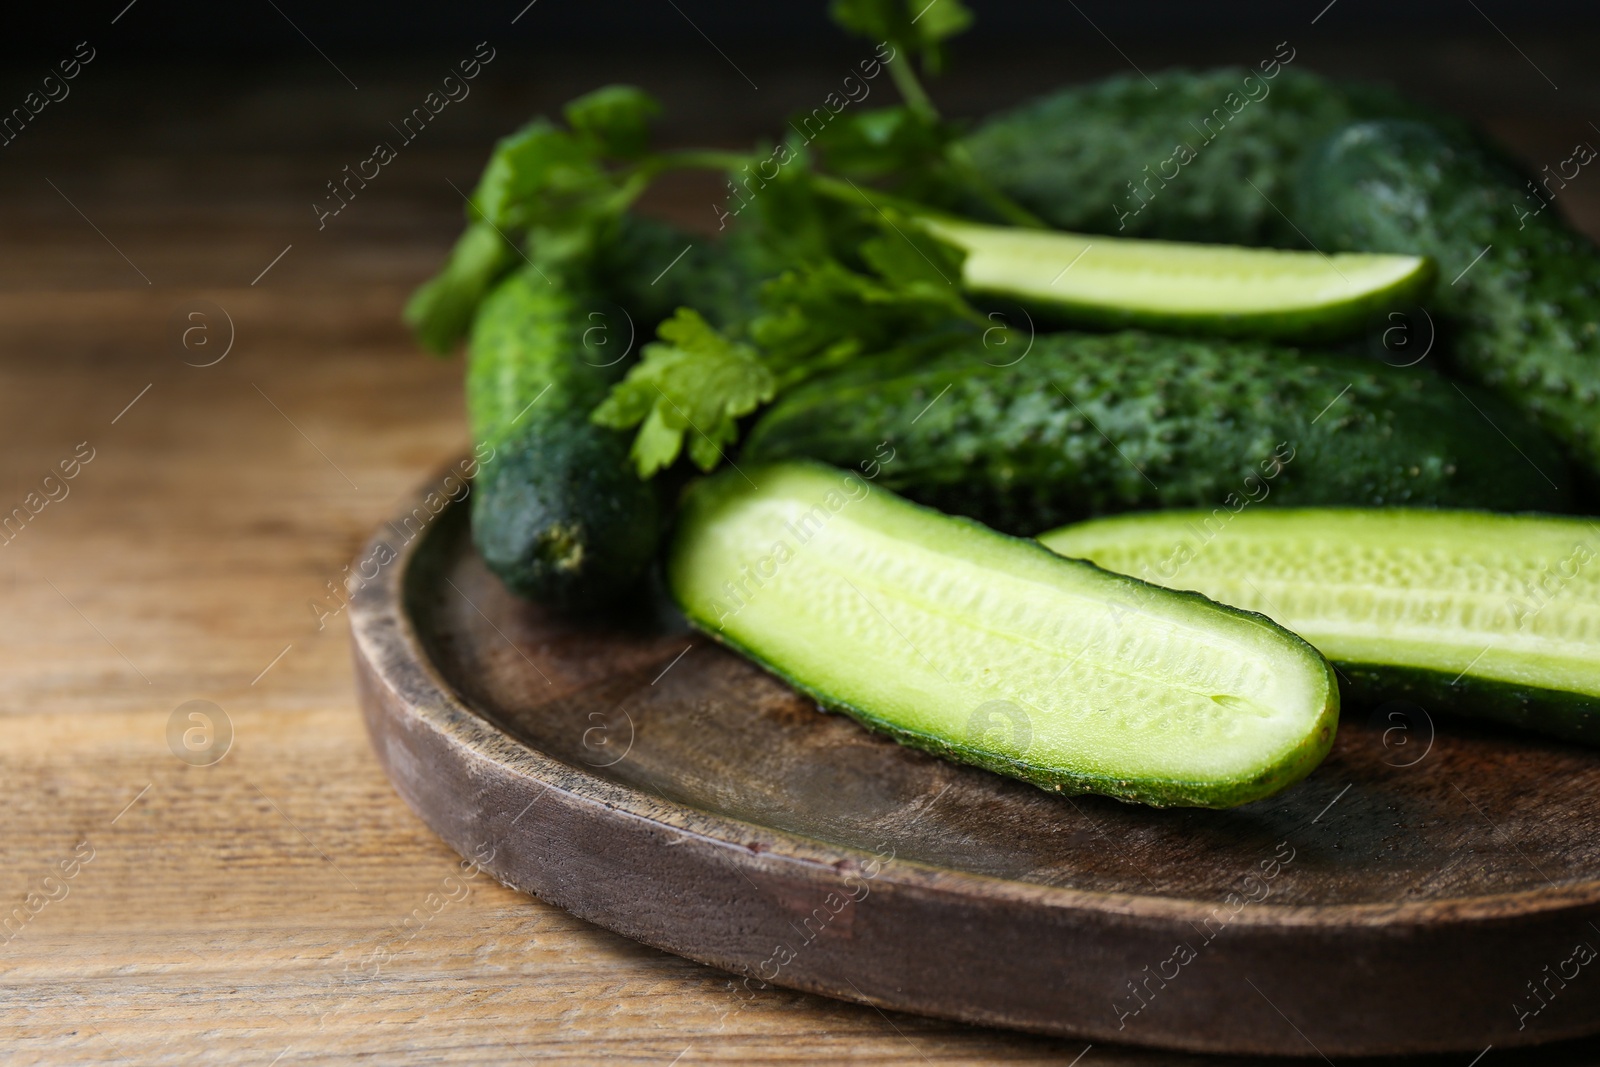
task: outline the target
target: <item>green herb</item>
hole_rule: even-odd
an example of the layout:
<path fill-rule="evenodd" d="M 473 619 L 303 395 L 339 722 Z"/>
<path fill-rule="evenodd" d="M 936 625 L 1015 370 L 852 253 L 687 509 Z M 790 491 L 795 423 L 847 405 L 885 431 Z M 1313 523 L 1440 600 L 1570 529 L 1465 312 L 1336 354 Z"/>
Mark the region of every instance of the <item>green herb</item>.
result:
<path fill-rule="evenodd" d="M 836 23 L 894 48 L 889 66 L 905 104 L 855 114 L 832 127 L 821 144 L 831 175 L 795 140 L 767 152 L 651 152 L 648 130 L 660 104 L 634 86 L 605 86 L 566 105 L 564 126 L 541 117 L 498 143 L 467 206 L 468 227 L 441 273 L 416 291 L 404 315 L 423 345 L 444 354 L 464 335 L 480 302 L 499 279 L 524 261 L 551 282 L 587 279 L 622 216 L 656 176 L 672 168 L 708 168 L 729 172 L 738 202 L 734 263 L 752 279 L 763 279 L 755 305 L 740 317 L 708 322 L 708 308 L 682 307 L 664 321 L 629 373 L 591 414 L 597 424 L 635 432 L 630 457 L 645 479 L 687 454 L 696 467 L 710 471 L 738 439 L 740 421 L 790 387 L 847 361 L 912 346 L 931 349 L 993 326 L 967 302 L 959 287 L 963 252 L 925 232 L 916 219 L 932 208 L 979 204 L 1006 220 L 1037 226 L 1037 220 L 987 186 L 960 153 L 954 127 L 941 120 L 912 66 L 935 73 L 943 63 L 943 43 L 970 24 L 971 14 L 956 0 L 836 0 L 831 10 Z M 770 180 L 759 164 L 777 157 L 783 162 Z"/>
<path fill-rule="evenodd" d="M 832 124 L 819 139 L 830 165 L 841 173 L 871 180 L 885 180 L 902 195 L 944 207 L 957 208 L 970 204 L 1010 224 L 1044 229 L 1044 222 L 999 191 L 980 173 L 959 137 L 959 128 L 943 120 L 911 64 L 912 57 L 919 59 L 925 73 L 936 74 L 943 68 L 943 42 L 969 28 L 973 15 L 959 0 L 834 0 L 829 14 L 843 28 L 871 40 L 889 43 L 896 51 L 887 66 L 905 105 L 858 112 Z"/>
<path fill-rule="evenodd" d="M 515 249 L 491 226 L 481 221 L 469 225 L 457 241 L 443 270 L 416 290 L 404 308 L 403 317 L 423 346 L 436 354 L 447 355 L 467 332 L 477 308 L 493 284 L 515 260 Z"/>
<path fill-rule="evenodd" d="M 464 336 L 478 305 L 496 280 L 523 260 L 545 273 L 574 268 L 592 254 L 607 228 L 645 188 L 654 171 L 650 161 L 643 158 L 650 118 L 661 110 L 654 98 L 630 86 L 609 86 L 574 100 L 564 110 L 571 129 L 566 131 L 542 116 L 498 142 L 466 207 L 469 226 L 458 241 L 443 271 L 417 290 L 405 308 L 404 317 L 423 345 L 444 355 Z"/>
<path fill-rule="evenodd" d="M 972 13 L 958 0 L 941 0 L 902 2 L 898 0 L 834 0 L 830 6 L 830 18 L 843 28 L 865 38 L 888 41 L 899 49 L 919 56 L 927 73 L 938 73 L 943 63 L 943 42 L 965 31 L 972 23 Z M 924 93 L 918 85 L 914 90 L 901 89 L 909 104 L 930 106 Z"/>
<path fill-rule="evenodd" d="M 662 111 L 655 98 L 635 87 L 620 84 L 601 88 L 572 101 L 564 108 L 564 116 L 575 133 L 598 154 L 618 159 L 635 159 L 644 155 L 648 146 L 649 122 Z"/>
<path fill-rule="evenodd" d="M 776 380 L 753 346 L 728 339 L 691 308 L 682 308 L 658 328 L 658 341 L 644 347 L 643 358 L 593 413 L 594 422 L 623 429 L 640 426 L 631 453 L 642 478 L 674 462 L 690 430 L 689 455 L 699 468 L 710 471 L 722 457 L 722 448 L 737 437 L 736 420 L 775 398 Z"/>
<path fill-rule="evenodd" d="M 752 260 L 796 263 L 763 283 L 754 315 L 719 332 L 688 308 L 660 327 L 662 342 L 646 346 L 641 360 L 594 413 L 595 422 L 620 429 L 639 427 L 631 453 L 641 477 L 648 477 L 677 458 L 687 438 L 689 458 L 704 471 L 715 467 L 738 434 L 737 420 L 794 385 L 858 356 L 879 354 L 912 344 L 972 334 L 991 324 L 969 305 L 958 286 L 963 253 L 925 233 L 900 207 L 877 204 L 865 190 L 813 173 L 798 164 L 756 198 L 742 239 L 753 245 Z"/>

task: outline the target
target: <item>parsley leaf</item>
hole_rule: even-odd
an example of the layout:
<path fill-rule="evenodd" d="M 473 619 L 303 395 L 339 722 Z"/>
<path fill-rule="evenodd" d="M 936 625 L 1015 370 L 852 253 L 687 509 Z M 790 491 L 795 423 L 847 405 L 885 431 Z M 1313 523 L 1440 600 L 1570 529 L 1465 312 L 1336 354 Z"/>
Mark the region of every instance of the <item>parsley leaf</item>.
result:
<path fill-rule="evenodd" d="M 478 307 L 491 286 L 524 259 L 547 277 L 585 263 L 647 180 L 650 158 L 645 154 L 650 119 L 661 110 L 653 97 L 630 86 L 608 86 L 572 101 L 565 109 L 570 131 L 541 116 L 498 142 L 465 208 L 469 224 L 440 273 L 417 289 L 407 304 L 403 316 L 421 343 L 435 353 L 446 354 L 465 334 Z"/>
<path fill-rule="evenodd" d="M 898 236 L 874 238 L 862 244 L 862 253 L 880 269 L 870 273 L 853 270 L 836 260 L 785 272 L 766 283 L 760 295 L 764 311 L 751 322 L 749 331 L 787 387 L 859 355 L 883 353 L 904 343 L 909 337 L 975 317 L 954 282 L 959 276 L 960 253 L 946 246 L 935 253 L 943 262 L 949 281 L 931 276 L 940 268 L 928 262 L 922 274 L 909 261 L 918 254 Z"/>
<path fill-rule="evenodd" d="M 905 105 L 856 111 L 841 117 L 825 128 L 817 139 L 831 168 L 837 172 L 868 180 L 903 179 L 913 176 L 915 168 L 940 159 L 954 133 L 945 124 Z"/>
<path fill-rule="evenodd" d="M 415 291 L 404 307 L 403 318 L 423 346 L 438 355 L 447 355 L 458 340 L 465 335 L 478 305 L 493 284 L 516 259 L 516 252 L 493 227 L 481 222 L 470 225 L 457 241 L 443 270 Z"/>
<path fill-rule="evenodd" d="M 607 157 L 622 160 L 636 159 L 644 154 L 648 143 L 650 121 L 662 111 L 659 103 L 643 90 L 627 85 L 613 85 L 601 88 L 569 102 L 562 112 L 570 127 L 581 139 Z"/>
<path fill-rule="evenodd" d="M 729 339 L 710 325 L 697 311 L 684 306 L 657 329 L 659 340 L 644 347 L 641 360 L 594 411 L 591 419 L 598 424 L 623 429 L 640 426 L 630 454 L 642 479 L 674 462 L 687 436 L 689 457 L 701 470 L 710 471 L 723 457 L 723 448 L 736 440 L 738 419 L 775 398 L 777 382 L 752 346 Z"/>
<path fill-rule="evenodd" d="M 829 14 L 840 27 L 865 37 L 889 41 L 920 56 L 926 70 L 936 74 L 942 64 L 942 42 L 968 29 L 972 21 L 972 14 L 960 0 L 833 0 Z"/>
<path fill-rule="evenodd" d="M 606 174 L 593 147 L 582 139 L 539 117 L 512 135 L 499 141 L 469 202 L 469 219 L 483 219 L 502 230 L 518 230 L 556 217 L 575 200 L 591 197 L 607 188 Z"/>

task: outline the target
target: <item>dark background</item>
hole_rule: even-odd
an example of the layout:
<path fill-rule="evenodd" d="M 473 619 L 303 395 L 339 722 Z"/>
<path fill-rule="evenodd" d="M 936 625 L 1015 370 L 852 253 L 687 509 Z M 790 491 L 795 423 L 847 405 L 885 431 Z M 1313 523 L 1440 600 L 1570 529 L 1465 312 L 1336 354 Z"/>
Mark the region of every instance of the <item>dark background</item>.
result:
<path fill-rule="evenodd" d="M 337 60 L 397 50 L 422 50 L 499 35 L 528 0 L 456 4 L 425 1 L 313 3 L 303 0 L 268 0 L 240 0 L 223 4 L 189 0 L 138 0 L 116 26 L 116 45 L 126 55 L 182 61 L 195 55 L 285 57 L 306 46 L 289 19 Z M 834 38 L 822 3 L 789 0 L 779 3 L 713 0 L 660 0 L 538 0 L 518 25 L 518 41 L 532 47 L 676 47 L 703 43 L 690 20 L 720 43 L 814 44 Z M 980 19 L 967 39 L 977 46 L 1000 45 L 1017 38 L 1093 36 L 1089 20 L 1106 32 L 1145 37 L 1189 35 L 1224 36 L 1272 25 L 1302 26 L 1327 6 L 1327 0 L 1250 0 L 1227 3 L 1199 3 L 1182 0 L 972 0 Z M 1586 0 L 1473 0 L 1424 0 L 1339 0 L 1318 25 L 1331 34 L 1359 35 L 1388 31 L 1413 31 L 1438 36 L 1492 34 L 1488 19 L 1505 31 L 1600 27 L 1600 6 Z M 116 17 L 128 0 L 98 0 L 91 4 L 30 4 L 25 11 L 7 12 L 0 50 L 21 56 L 77 42 L 88 27 Z"/>

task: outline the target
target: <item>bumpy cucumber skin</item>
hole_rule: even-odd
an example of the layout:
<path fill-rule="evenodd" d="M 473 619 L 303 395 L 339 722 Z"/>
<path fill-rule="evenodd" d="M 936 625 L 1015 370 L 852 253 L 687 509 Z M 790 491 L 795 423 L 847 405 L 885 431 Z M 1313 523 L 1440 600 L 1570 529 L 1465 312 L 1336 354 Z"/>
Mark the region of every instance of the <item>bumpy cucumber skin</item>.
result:
<path fill-rule="evenodd" d="M 602 608 L 639 580 L 653 560 L 663 525 L 657 488 L 637 478 L 628 459 L 629 436 L 589 422 L 589 413 L 626 369 L 626 360 L 602 367 L 594 345 L 583 344 L 597 302 L 524 270 L 505 279 L 480 306 L 472 331 L 467 379 L 467 401 L 475 442 L 492 450 L 476 480 L 472 497 L 473 539 L 486 564 L 512 592 L 566 612 Z"/>
<path fill-rule="evenodd" d="M 1326 248 L 1423 253 L 1437 258 L 1443 277 L 1456 279 L 1438 287 L 1431 303 L 1447 317 L 1453 358 L 1462 374 L 1493 389 L 1530 414 L 1593 469 L 1600 472 L 1600 250 L 1565 224 L 1554 205 L 1541 210 L 1523 175 L 1474 144 L 1415 122 L 1384 121 L 1357 124 L 1333 136 L 1305 161 L 1298 198 L 1299 217 L 1310 238 Z"/>
<path fill-rule="evenodd" d="M 1135 594 L 1185 598 L 1228 613 L 1261 621 L 1300 647 L 1309 661 L 1321 664 L 1325 701 L 1312 732 L 1274 766 L 1250 778 L 1207 782 L 1152 778 L 1125 778 L 1087 774 L 1031 764 L 956 740 L 906 728 L 793 675 L 724 631 L 716 619 L 701 613 L 679 592 L 680 582 L 674 580 L 684 539 L 694 536 L 695 527 L 728 491 L 743 492 L 731 470 L 695 483 L 685 494 L 667 566 L 669 592 L 692 626 L 749 659 L 825 709 L 844 713 L 868 729 L 886 734 L 899 743 L 951 761 L 967 764 L 1026 782 L 1047 791 L 1065 795 L 1092 793 L 1153 807 L 1232 808 L 1271 796 L 1310 774 L 1330 752 L 1339 720 L 1340 697 L 1337 679 L 1325 658 L 1305 641 L 1259 613 L 1217 603 L 1196 592 L 1168 589 L 1105 570 L 1086 560 L 1070 561 L 1125 581 Z M 974 526 L 993 536 L 1006 537 L 965 516 L 945 515 L 907 500 L 902 504 L 945 520 Z M 1059 560 L 1057 555 L 1029 538 L 1019 543 Z M 745 469 L 760 484 L 762 467 Z"/>
<path fill-rule="evenodd" d="M 1039 335 L 1028 354 L 1007 368 L 990 364 L 1017 358 L 1011 349 L 962 348 L 934 357 L 885 357 L 803 386 L 773 405 L 751 432 L 743 454 L 754 462 L 806 457 L 854 469 L 886 458 L 885 440 L 894 458 L 881 463 L 880 485 L 940 510 L 969 515 L 1008 533 L 1030 535 L 1082 517 L 1130 510 L 1224 504 L 1230 494 L 1273 505 L 1402 505 L 1562 512 L 1570 497 L 1533 473 L 1520 451 L 1564 486 L 1562 461 L 1554 445 L 1526 420 L 1485 394 L 1467 397 L 1423 368 L 1393 368 L 1366 359 L 1309 353 L 1250 341 L 1221 342 L 1129 333 Z M 1487 414 L 1517 444 L 1514 448 L 1483 420 Z"/>
<path fill-rule="evenodd" d="M 1002 190 L 1058 228 L 1093 233 L 1299 248 L 1307 243 L 1273 205 L 1287 212 L 1295 168 L 1308 148 L 1343 125 L 1358 119 L 1393 116 L 1438 120 L 1431 112 L 1380 89 L 1334 83 L 1268 59 L 1274 78 L 1240 67 L 1196 72 L 1173 70 L 1155 74 L 1159 92 L 1137 74 L 1064 89 L 988 119 L 964 141 L 979 170 Z M 1189 163 L 1162 165 L 1181 142 L 1196 154 Z M 1225 125 L 1212 115 L 1221 108 Z"/>
<path fill-rule="evenodd" d="M 661 221 L 628 214 L 621 217 L 615 234 L 601 246 L 594 267 L 596 289 L 626 311 L 634 328 L 635 350 L 652 336 L 655 326 L 681 306 L 693 306 L 715 325 L 721 326 L 753 316 L 763 274 L 740 230 L 719 241 L 709 241 Z"/>

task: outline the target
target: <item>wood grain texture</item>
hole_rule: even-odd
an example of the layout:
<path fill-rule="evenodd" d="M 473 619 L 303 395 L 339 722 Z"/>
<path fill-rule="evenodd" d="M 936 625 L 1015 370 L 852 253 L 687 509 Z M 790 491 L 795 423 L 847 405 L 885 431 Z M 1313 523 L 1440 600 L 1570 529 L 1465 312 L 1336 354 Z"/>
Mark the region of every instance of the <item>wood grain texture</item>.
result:
<path fill-rule="evenodd" d="M 87 839 L 95 854 L 0 950 L 0 1058 L 9 1064 L 216 1064 L 636 1062 L 1074 1063 L 1085 1044 L 1000 1033 L 775 990 L 747 1003 L 729 975 L 631 942 L 480 877 L 451 889 L 459 859 L 402 804 L 373 759 L 358 716 L 343 614 L 319 630 L 311 607 L 397 501 L 465 445 L 457 365 L 421 358 L 394 320 L 406 290 L 434 266 L 460 221 L 460 202 L 443 181 L 472 182 L 487 142 L 530 114 L 606 80 L 631 79 L 666 92 L 673 139 L 745 144 L 775 116 L 819 100 L 839 77 L 828 56 L 763 60 L 759 96 L 708 51 L 649 63 L 606 55 L 539 56 L 503 73 L 323 233 L 308 206 L 323 184 L 434 79 L 432 59 L 366 65 L 359 98 L 313 57 L 300 69 L 116 71 L 112 53 L 5 153 L 0 187 L 0 507 L 8 511 L 83 440 L 96 457 L 0 556 L 0 914 L 24 902 Z M 1583 133 L 1594 88 L 1591 41 L 1518 38 L 1560 85 L 1556 95 L 1496 36 L 1426 46 L 1415 39 L 1301 47 L 1308 64 L 1397 79 L 1430 97 L 1487 117 L 1537 165 L 1559 160 Z M 959 67 L 942 97 L 957 114 L 1003 103 L 1063 77 L 1106 74 L 1123 63 L 1096 36 L 1067 47 Z M 168 337 L 171 314 L 197 295 L 223 306 L 236 323 L 236 347 L 214 368 L 185 367 Z M 171 712 L 195 698 L 220 704 L 236 730 L 231 751 L 214 767 L 187 766 L 167 748 Z M 1184 42 L 1138 50 L 1140 66 L 1251 60 L 1245 44 Z M 1094 1046 L 1080 1067 L 1230 1062 Z M 690 221 L 711 215 L 702 189 L 682 188 L 656 205 Z M 1577 219 L 1600 222 L 1600 188 L 1576 182 L 1564 196 Z M 1584 1045 L 1541 1052 L 1542 1063 L 1596 1063 L 1600 1054 Z M 1480 1067 L 1518 1061 L 1493 1049 Z"/>

